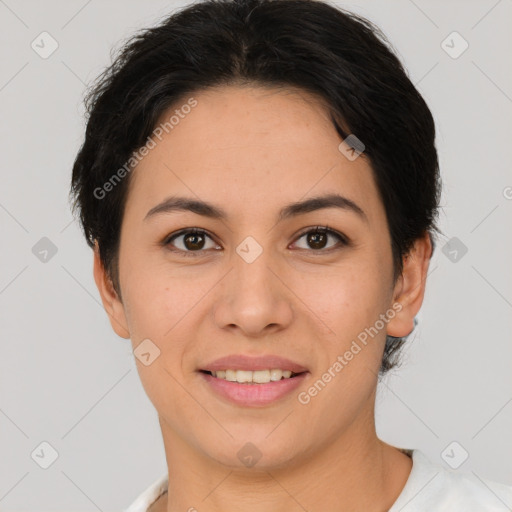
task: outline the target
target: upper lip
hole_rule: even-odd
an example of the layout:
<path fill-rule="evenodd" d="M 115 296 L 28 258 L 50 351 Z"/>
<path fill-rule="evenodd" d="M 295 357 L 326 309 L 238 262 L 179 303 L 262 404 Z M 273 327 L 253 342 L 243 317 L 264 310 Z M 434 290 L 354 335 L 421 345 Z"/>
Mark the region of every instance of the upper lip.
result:
<path fill-rule="evenodd" d="M 305 367 L 291 360 L 275 355 L 250 356 L 239 354 L 234 354 L 223 357 L 210 362 L 201 367 L 200 370 L 211 371 L 215 371 L 231 369 L 240 370 L 253 371 L 271 369 L 291 370 L 294 373 L 301 373 L 309 370 Z"/>

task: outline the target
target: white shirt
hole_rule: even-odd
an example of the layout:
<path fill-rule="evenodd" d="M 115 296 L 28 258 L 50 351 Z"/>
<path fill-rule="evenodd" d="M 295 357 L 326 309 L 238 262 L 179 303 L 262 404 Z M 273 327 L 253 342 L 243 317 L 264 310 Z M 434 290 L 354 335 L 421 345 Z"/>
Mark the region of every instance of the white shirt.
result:
<path fill-rule="evenodd" d="M 431 462 L 422 451 L 416 449 L 408 451 L 412 454 L 413 463 L 411 472 L 401 493 L 388 512 L 509 512 L 512 508 L 512 486 L 498 483 L 484 479 L 471 473 L 466 473 L 452 470 Z M 137 498 L 124 512 L 147 512 L 148 508 L 163 494 L 168 490 L 168 475 L 164 474 Z"/>

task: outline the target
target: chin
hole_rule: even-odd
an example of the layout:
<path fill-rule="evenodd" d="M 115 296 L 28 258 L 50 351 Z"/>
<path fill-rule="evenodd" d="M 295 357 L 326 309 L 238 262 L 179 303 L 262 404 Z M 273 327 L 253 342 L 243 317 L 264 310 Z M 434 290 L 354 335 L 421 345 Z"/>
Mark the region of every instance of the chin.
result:
<path fill-rule="evenodd" d="M 254 471 L 269 471 L 284 468 L 289 465 L 293 461 L 297 454 L 297 441 L 293 439 L 290 435 L 282 436 L 289 441 L 284 443 L 283 437 L 277 436 L 273 437 L 275 433 L 269 434 L 273 429 L 265 429 L 265 432 L 260 435 L 246 435 L 229 440 L 222 447 L 217 443 L 205 451 L 214 460 L 230 469 L 239 471 L 244 469 L 248 469 Z"/>

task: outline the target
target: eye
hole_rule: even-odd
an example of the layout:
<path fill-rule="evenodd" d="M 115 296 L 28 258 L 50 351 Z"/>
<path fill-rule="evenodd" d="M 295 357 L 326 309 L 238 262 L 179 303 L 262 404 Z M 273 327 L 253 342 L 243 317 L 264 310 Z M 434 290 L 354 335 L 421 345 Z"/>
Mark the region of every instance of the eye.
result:
<path fill-rule="evenodd" d="M 330 252 L 330 250 L 336 248 L 336 244 L 328 245 L 328 238 L 336 238 L 339 245 L 344 246 L 349 245 L 349 240 L 343 235 L 332 229 L 327 226 L 317 226 L 313 229 L 310 229 L 301 235 L 298 240 L 305 238 L 306 243 L 310 247 L 298 247 L 301 249 L 306 249 L 310 248 L 317 252 Z"/>
<path fill-rule="evenodd" d="M 170 235 L 161 243 L 171 251 L 176 253 L 180 253 L 185 256 L 195 256 L 207 249 L 222 249 L 213 240 L 209 234 L 204 230 L 199 228 L 188 228 Z M 336 238 L 340 246 L 348 246 L 350 243 L 346 236 L 326 226 L 317 226 L 313 228 L 309 228 L 299 236 L 298 240 L 305 238 L 309 247 L 299 247 L 299 249 L 312 249 L 316 252 L 329 252 L 336 249 L 336 243 L 328 245 L 329 238 Z M 208 248 L 207 239 L 211 240 Z"/>
<path fill-rule="evenodd" d="M 211 238 L 206 231 L 198 228 L 188 228 L 188 229 L 179 231 L 179 232 L 171 235 L 163 241 L 163 245 L 169 248 L 173 252 L 179 252 L 186 256 L 196 256 L 193 252 L 202 252 L 202 249 L 218 248 L 219 247 Z M 208 238 L 212 243 L 210 247 L 204 242 Z M 178 241 L 175 245 L 175 241 Z"/>

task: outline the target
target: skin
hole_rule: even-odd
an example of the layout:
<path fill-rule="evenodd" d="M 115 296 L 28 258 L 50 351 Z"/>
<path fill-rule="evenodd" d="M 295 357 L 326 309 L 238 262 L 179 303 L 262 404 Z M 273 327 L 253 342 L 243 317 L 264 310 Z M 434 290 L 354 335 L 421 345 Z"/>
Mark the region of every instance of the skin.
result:
<path fill-rule="evenodd" d="M 432 250 L 428 235 L 419 239 L 404 260 L 403 274 L 394 282 L 390 236 L 384 211 L 368 159 L 363 155 L 351 162 L 337 149 L 341 141 L 320 101 L 302 90 L 225 86 L 192 95 L 199 103 L 134 169 L 121 230 L 119 269 L 121 300 L 102 265 L 96 248 L 94 258 L 94 276 L 115 333 L 132 341 L 133 348 L 148 337 L 162 353 L 149 367 L 136 360 L 141 382 L 158 413 L 169 471 L 169 492 L 155 503 L 150 511 L 177 511 L 224 512 L 237 509 L 249 512 L 388 510 L 401 492 L 413 467 L 411 459 L 376 436 L 374 414 L 377 380 L 386 334 L 404 336 L 410 333 L 424 296 L 426 275 Z M 214 394 L 196 371 L 209 361 L 236 352 L 250 355 L 277 354 L 301 363 L 310 372 L 302 386 L 285 398 L 264 407 L 244 407 L 228 403 Z M 296 399 L 299 392 L 308 389 L 350 346 L 353 340 L 396 303 L 403 309 L 305 406 Z M 349 210 L 331 208 L 314 211 L 276 223 L 278 210 L 290 203 L 334 191 L 360 205 L 367 219 Z M 150 209 L 173 194 L 211 202 L 227 210 L 227 221 L 207 218 L 191 212 L 168 212 L 143 220 Z M 345 247 L 331 234 L 322 249 L 308 242 L 307 229 L 326 224 L 352 241 Z M 209 231 L 200 250 L 183 236 L 174 241 L 175 253 L 161 243 L 167 236 L 184 228 L 198 228 Z M 253 263 L 247 263 L 235 250 L 247 236 L 252 236 L 264 251 Z M 261 458 L 254 467 L 243 466 L 236 453 L 249 441 L 261 451 Z M 195 253 L 187 257 L 180 250 Z"/>

